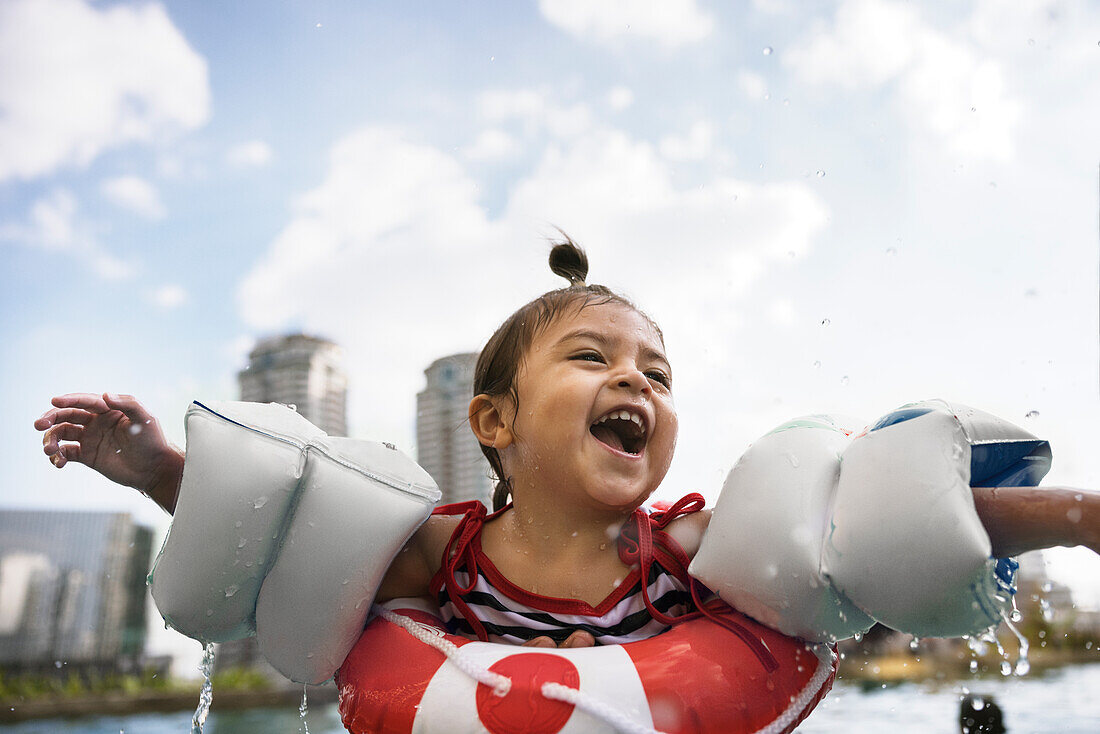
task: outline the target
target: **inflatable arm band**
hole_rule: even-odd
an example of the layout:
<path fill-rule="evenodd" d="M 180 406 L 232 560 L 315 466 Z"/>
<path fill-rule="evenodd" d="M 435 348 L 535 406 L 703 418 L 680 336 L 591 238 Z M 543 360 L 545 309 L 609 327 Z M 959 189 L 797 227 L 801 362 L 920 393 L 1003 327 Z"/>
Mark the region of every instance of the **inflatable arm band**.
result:
<path fill-rule="evenodd" d="M 700 549 L 689 571 L 735 608 L 784 633 L 816 641 L 836 641 L 863 632 L 876 621 L 917 636 L 952 636 L 975 633 L 1000 622 L 1002 606 L 1011 594 L 1011 563 L 990 558 L 990 540 L 974 508 L 971 486 L 1036 485 L 1050 468 L 1050 444 L 1001 419 L 964 406 L 929 400 L 895 410 L 853 440 L 832 417 L 812 416 L 782 425 L 751 446 L 729 474 Z"/>
<path fill-rule="evenodd" d="M 185 635 L 210 643 L 256 635 L 261 652 L 278 671 L 297 682 L 315 684 L 330 679 L 360 635 L 378 586 L 393 558 L 425 519 L 440 496 L 432 477 L 406 456 L 384 444 L 330 437 L 285 405 L 232 402 L 192 403 L 186 414 L 187 453 L 173 524 L 149 576 L 153 597 L 166 623 Z"/>

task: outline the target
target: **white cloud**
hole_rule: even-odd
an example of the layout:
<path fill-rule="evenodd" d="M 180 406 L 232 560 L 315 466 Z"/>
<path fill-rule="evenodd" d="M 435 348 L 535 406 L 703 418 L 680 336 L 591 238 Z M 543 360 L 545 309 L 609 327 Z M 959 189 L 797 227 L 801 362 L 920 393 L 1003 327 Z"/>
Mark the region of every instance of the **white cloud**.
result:
<path fill-rule="evenodd" d="M 0 225 L 0 243 L 5 242 L 83 259 L 100 277 L 109 280 L 122 280 L 131 277 L 134 272 L 133 266 L 107 252 L 97 241 L 91 232 L 92 227 L 78 218 L 78 202 L 71 192 L 63 188 L 58 188 L 32 202 L 25 222 L 11 222 Z"/>
<path fill-rule="evenodd" d="M 273 158 L 273 152 L 271 148 L 266 142 L 259 140 L 252 140 L 233 146 L 226 154 L 227 161 L 233 166 L 239 168 L 257 168 L 265 166 L 270 163 Z"/>
<path fill-rule="evenodd" d="M 498 160 L 513 155 L 518 151 L 520 146 L 514 137 L 505 131 L 493 128 L 481 132 L 473 144 L 464 148 L 462 152 L 467 159 L 477 161 Z"/>
<path fill-rule="evenodd" d="M 630 88 L 623 86 L 616 86 L 609 91 L 607 99 L 608 103 L 612 110 L 619 112 L 628 108 L 634 103 L 634 93 Z"/>
<path fill-rule="evenodd" d="M 705 158 L 712 152 L 714 134 L 713 127 L 708 121 L 696 121 L 685 135 L 669 135 L 662 138 L 659 144 L 660 153 L 666 158 L 673 161 L 679 161 L 700 160 Z"/>
<path fill-rule="evenodd" d="M 0 226 L 0 240 L 14 242 L 28 246 L 51 250 L 63 250 L 72 247 L 77 240 L 74 219 L 77 209 L 77 201 L 69 190 L 58 188 L 32 202 L 26 223 L 6 223 Z"/>
<path fill-rule="evenodd" d="M 526 89 L 496 89 L 485 91 L 478 95 L 476 102 L 479 115 L 489 123 L 518 125 L 521 133 L 529 137 L 543 133 L 558 137 L 567 137 L 580 134 L 593 127 L 592 111 L 582 103 L 566 104 L 551 99 L 550 94 L 542 90 Z"/>
<path fill-rule="evenodd" d="M 512 308 L 561 283 L 545 267 L 545 239 L 557 224 L 590 246 L 594 280 L 643 294 L 656 317 L 685 327 L 685 339 L 720 345 L 740 318 L 735 307 L 762 274 L 791 262 L 789 251 L 806 252 L 826 222 L 827 209 L 814 192 L 802 182 L 762 184 L 714 176 L 702 186 L 676 184 L 673 169 L 654 147 L 613 129 L 595 129 L 548 145 L 535 167 L 512 188 L 500 213 L 491 219 L 479 202 L 478 187 L 455 157 L 390 129 L 371 127 L 352 134 L 333 147 L 325 180 L 297 200 L 294 215 L 237 289 L 240 313 L 250 328 L 265 332 L 292 326 L 331 336 L 347 348 L 348 362 L 373 371 L 359 378 L 351 414 L 369 415 L 372 429 L 383 435 L 411 437 L 412 424 L 395 422 L 412 414 L 406 399 L 422 387 L 422 369 L 441 354 L 477 349 Z M 713 299 L 713 319 L 699 320 L 700 299 Z M 700 282 L 701 263 L 712 277 Z"/>
<path fill-rule="evenodd" d="M 698 7 L 695 0 L 607 0 L 598 3 L 586 0 L 540 0 L 539 7 L 544 18 L 552 24 L 579 38 L 605 44 L 629 39 L 655 42 L 666 48 L 675 48 L 704 39 L 711 34 L 714 24 L 713 18 Z"/>
<path fill-rule="evenodd" d="M 174 309 L 186 303 L 189 299 L 189 294 L 183 287 L 177 284 L 165 284 L 149 292 L 149 301 L 158 307 L 167 310 Z"/>
<path fill-rule="evenodd" d="M 102 195 L 117 206 L 130 210 L 148 219 L 162 219 L 166 214 L 166 210 L 155 187 L 144 179 L 134 176 L 123 176 L 105 180 L 99 185 Z"/>
<path fill-rule="evenodd" d="M 746 70 L 741 70 L 737 76 L 737 82 L 738 86 L 747 98 L 756 101 L 764 99 L 767 92 L 767 83 L 762 75 Z"/>
<path fill-rule="evenodd" d="M 132 141 L 151 142 L 203 125 L 211 115 L 206 62 L 190 46 L 159 3 L 95 7 L 81 0 L 6 0 L 0 4 L 0 179 L 41 177 L 63 167 L 86 165 L 103 151 Z"/>
<path fill-rule="evenodd" d="M 783 58 L 804 81 L 815 84 L 832 84 L 848 90 L 892 88 L 900 114 L 943 141 L 949 151 L 963 157 L 1008 160 L 1014 155 L 1014 134 L 1022 113 L 1021 103 L 1010 94 L 1003 66 L 971 40 L 961 39 L 926 22 L 913 7 L 888 0 L 845 0 L 839 7 L 832 25 L 817 27 L 803 44 L 795 46 Z"/>

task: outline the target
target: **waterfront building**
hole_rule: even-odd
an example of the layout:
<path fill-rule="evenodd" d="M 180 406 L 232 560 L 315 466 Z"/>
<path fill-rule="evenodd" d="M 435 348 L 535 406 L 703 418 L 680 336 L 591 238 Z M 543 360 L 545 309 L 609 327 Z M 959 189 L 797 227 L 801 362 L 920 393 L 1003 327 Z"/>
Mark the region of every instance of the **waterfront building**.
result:
<path fill-rule="evenodd" d="M 253 402 L 272 402 L 291 405 L 302 415 L 330 435 L 347 436 L 346 404 L 347 376 L 343 367 L 343 352 L 339 346 L 322 338 L 297 333 L 260 340 L 249 355 L 249 363 L 238 375 L 241 400 Z"/>
<path fill-rule="evenodd" d="M 425 370 L 426 386 L 417 396 L 417 461 L 435 480 L 442 493 L 441 504 L 471 500 L 477 500 L 491 506 L 492 483 L 489 478 L 490 467 L 468 425 L 468 407 L 473 394 L 473 377 L 478 353 L 462 353 L 441 358 L 435 361 Z"/>
<path fill-rule="evenodd" d="M 31 672 L 65 666 L 70 670 L 88 668 L 110 671 L 135 669 L 143 655 L 146 632 L 146 576 L 152 548 L 152 530 L 134 523 L 129 513 L 4 510 L 0 512 L 0 667 L 9 672 Z"/>

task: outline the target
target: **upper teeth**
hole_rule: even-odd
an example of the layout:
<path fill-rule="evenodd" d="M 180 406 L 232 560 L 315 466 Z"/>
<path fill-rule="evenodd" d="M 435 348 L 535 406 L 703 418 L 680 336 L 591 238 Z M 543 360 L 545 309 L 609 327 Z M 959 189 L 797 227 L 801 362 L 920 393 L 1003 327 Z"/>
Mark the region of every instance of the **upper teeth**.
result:
<path fill-rule="evenodd" d="M 619 410 L 617 411 L 612 411 L 602 417 L 596 421 L 597 424 L 605 422 L 612 419 L 629 420 L 640 426 L 644 432 L 645 427 L 639 415 L 630 412 L 625 410 Z"/>

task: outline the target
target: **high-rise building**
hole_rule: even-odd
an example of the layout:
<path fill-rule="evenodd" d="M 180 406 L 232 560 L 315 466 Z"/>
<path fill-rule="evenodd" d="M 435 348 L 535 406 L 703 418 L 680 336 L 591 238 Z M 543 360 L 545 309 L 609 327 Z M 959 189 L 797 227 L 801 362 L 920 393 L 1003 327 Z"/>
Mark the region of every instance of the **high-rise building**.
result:
<path fill-rule="evenodd" d="M 417 461 L 436 481 L 442 493 L 442 504 L 476 499 L 491 506 L 492 483 L 489 477 L 490 467 L 468 425 L 468 407 L 473 394 L 473 376 L 478 354 L 464 353 L 444 357 L 435 361 L 425 370 L 427 387 L 417 395 Z"/>
<path fill-rule="evenodd" d="M 89 666 L 110 670 L 135 666 L 143 655 L 145 641 L 146 575 L 152 547 L 152 530 L 135 524 L 126 513 L 29 511 L 0 510 L 0 666 L 10 670 L 33 670 L 63 664 L 70 668 Z"/>
<path fill-rule="evenodd" d="M 253 402 L 272 402 L 293 405 L 299 413 L 330 435 L 347 436 L 346 405 L 347 377 L 342 365 L 342 349 L 330 341 L 302 334 L 291 334 L 261 340 L 250 353 L 248 366 L 238 374 L 241 400 Z"/>

